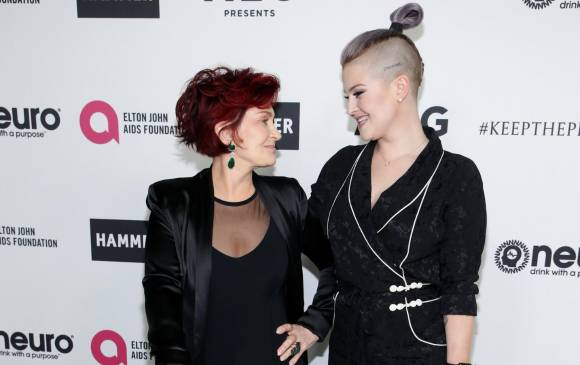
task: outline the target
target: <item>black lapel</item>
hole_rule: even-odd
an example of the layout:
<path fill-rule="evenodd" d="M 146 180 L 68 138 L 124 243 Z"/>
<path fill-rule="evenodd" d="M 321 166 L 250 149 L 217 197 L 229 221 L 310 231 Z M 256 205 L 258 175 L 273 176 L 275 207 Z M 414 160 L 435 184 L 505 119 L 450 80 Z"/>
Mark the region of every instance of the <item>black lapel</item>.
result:
<path fill-rule="evenodd" d="M 194 350 L 198 352 L 202 345 L 202 340 L 205 330 L 212 260 L 211 252 L 212 246 L 214 195 L 211 174 L 211 168 L 206 168 L 195 176 L 188 195 L 191 200 L 189 203 L 188 226 L 185 243 L 189 252 L 187 265 L 189 286 L 195 288 L 194 315 L 195 323 L 186 325 L 194 325 Z M 197 357 L 196 352 L 191 358 Z M 185 291 L 184 295 L 189 294 Z"/>
<path fill-rule="evenodd" d="M 376 141 L 371 141 L 366 147 L 357 163 L 352 176 L 347 181 L 345 185 L 347 199 L 349 199 L 357 219 L 366 237 L 369 238 L 373 236 L 374 232 L 370 215 L 371 211 L 371 173 L 370 166 L 374 148 Z M 350 210 L 349 202 L 347 201 L 348 210 Z M 352 214 L 351 210 L 348 214 Z"/>
<path fill-rule="evenodd" d="M 287 210 L 282 209 L 283 206 L 291 206 L 291 202 L 283 202 L 284 195 L 282 191 L 273 191 L 271 186 L 267 183 L 263 177 L 253 172 L 253 182 L 256 189 L 267 209 L 272 220 L 288 245 L 291 233 L 289 227 L 289 223 L 293 217 L 289 215 Z"/>
<path fill-rule="evenodd" d="M 295 229 L 300 226 L 300 213 L 299 209 L 300 203 L 294 190 L 287 186 L 285 180 L 272 177 L 266 177 L 253 173 L 253 179 L 254 185 L 261 199 L 270 214 L 270 218 L 278 229 L 285 243 L 289 258 L 289 262 L 286 283 L 286 290 L 287 313 L 290 320 L 297 320 L 303 311 L 303 291 L 301 261 L 301 252 L 299 244 L 299 234 Z"/>
<path fill-rule="evenodd" d="M 371 164 L 376 143 L 377 142 L 373 141 L 368 143 L 359 160 L 353 172 L 352 181 L 348 180 L 345 186 L 346 189 L 347 209 L 352 205 L 354 212 L 354 216 L 359 225 L 352 228 L 356 231 L 355 235 L 360 235 L 364 245 L 369 244 L 382 260 L 386 262 L 395 272 L 399 273 L 385 244 L 379 241 L 371 216 Z M 352 215 L 352 210 L 347 213 Z"/>
<path fill-rule="evenodd" d="M 360 228 L 355 225 L 353 228 L 356 232 L 357 236 L 361 234 L 360 229 L 364 235 L 361 239 L 370 245 L 385 262 L 394 270 L 399 273 L 393 260 L 385 244 L 379 240 L 373 222 L 371 212 L 371 167 L 372 159 L 376 142 L 371 140 L 363 152 L 353 173 L 352 182 L 348 181 L 345 186 L 347 192 L 346 196 L 350 201 Z M 348 210 L 350 208 L 349 201 L 347 201 Z M 350 183 L 350 195 L 348 193 Z M 348 212 L 352 215 L 352 210 Z"/>

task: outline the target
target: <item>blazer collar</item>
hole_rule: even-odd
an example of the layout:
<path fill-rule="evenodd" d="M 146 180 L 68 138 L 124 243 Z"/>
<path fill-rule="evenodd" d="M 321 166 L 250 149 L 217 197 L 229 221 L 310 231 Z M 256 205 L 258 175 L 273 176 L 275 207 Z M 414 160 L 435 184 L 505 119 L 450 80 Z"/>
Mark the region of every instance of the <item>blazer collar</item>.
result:
<path fill-rule="evenodd" d="M 431 177 L 439 162 L 443 152 L 441 142 L 432 128 L 428 127 L 424 127 L 424 131 L 429 141 L 427 145 L 407 171 L 390 187 L 382 193 L 372 210 L 371 215 L 375 227 L 378 231 L 391 217 L 408 204 L 417 196 Z M 370 158 L 368 161 L 369 181 L 369 190 L 370 188 Z"/>
<path fill-rule="evenodd" d="M 395 214 L 415 198 L 430 178 L 438 163 L 443 151 L 441 143 L 434 130 L 428 127 L 424 127 L 424 132 L 429 140 L 427 145 L 409 168 L 397 181 L 381 194 L 374 206 L 371 210 L 371 164 L 376 141 L 371 141 L 363 152 L 353 172 L 352 183 L 348 182 L 346 187 L 354 213 L 367 240 L 380 252 L 386 254 L 382 245 L 377 244 L 378 238 L 377 231 Z"/>
<path fill-rule="evenodd" d="M 284 203 L 290 203 L 281 200 L 284 196 L 280 191 L 274 192 L 271 186 L 267 183 L 263 177 L 254 172 L 252 174 L 254 186 L 267 209 L 270 215 L 270 218 L 276 226 L 284 240 L 288 244 L 290 240 L 290 233 L 288 221 L 291 217 L 287 216 L 286 211 L 281 209 L 284 205 Z"/>

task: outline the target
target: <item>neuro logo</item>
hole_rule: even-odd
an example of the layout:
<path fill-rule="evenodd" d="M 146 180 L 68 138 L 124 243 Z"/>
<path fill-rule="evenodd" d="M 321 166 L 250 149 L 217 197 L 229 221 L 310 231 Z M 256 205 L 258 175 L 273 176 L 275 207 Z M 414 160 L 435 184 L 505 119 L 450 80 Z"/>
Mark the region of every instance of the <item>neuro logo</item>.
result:
<path fill-rule="evenodd" d="M 94 336 L 91 342 L 91 351 L 94 358 L 100 365 L 127 365 L 127 347 L 123 338 L 117 333 L 111 330 L 102 330 Z M 109 341 L 114 345 L 115 349 L 113 354 L 104 354 L 102 346 Z"/>
<path fill-rule="evenodd" d="M 543 9 L 550 5 L 555 0 L 524 0 L 524 3 L 529 7 L 533 9 Z"/>
<path fill-rule="evenodd" d="M 88 140 L 96 144 L 106 144 L 113 140 L 119 143 L 119 123 L 117 114 L 111 105 L 101 100 L 96 100 L 88 103 L 82 110 L 80 116 L 80 123 L 81 131 Z M 107 121 L 107 126 L 105 130 L 101 131 L 96 131 L 91 123 L 93 116 L 98 113 L 104 115 Z"/>
<path fill-rule="evenodd" d="M 505 273 L 513 274 L 522 271 L 528 264 L 530 260 L 530 253 L 528 247 L 520 241 L 516 240 L 508 240 L 500 245 L 496 251 L 494 256 L 495 262 L 499 269 Z"/>
<path fill-rule="evenodd" d="M 6 129 L 12 124 L 17 130 L 37 130 L 41 125 L 44 129 L 52 131 L 56 129 L 60 126 L 61 118 L 58 111 L 52 108 L 40 109 L 42 108 L 22 108 L 22 118 L 19 114 L 18 108 L 12 108 L 10 109 L 0 106 L 0 129 Z"/>
<path fill-rule="evenodd" d="M 57 351 L 63 354 L 67 354 L 71 352 L 74 346 L 73 341 L 74 336 L 47 334 L 40 333 L 38 334 L 33 333 L 15 332 L 11 334 L 0 329 L 0 344 L 4 344 L 2 349 L 9 350 L 22 351 L 31 350 L 35 352 L 50 353 Z M 33 355 L 28 357 L 42 359 L 50 359 L 55 357 L 44 355 Z"/>

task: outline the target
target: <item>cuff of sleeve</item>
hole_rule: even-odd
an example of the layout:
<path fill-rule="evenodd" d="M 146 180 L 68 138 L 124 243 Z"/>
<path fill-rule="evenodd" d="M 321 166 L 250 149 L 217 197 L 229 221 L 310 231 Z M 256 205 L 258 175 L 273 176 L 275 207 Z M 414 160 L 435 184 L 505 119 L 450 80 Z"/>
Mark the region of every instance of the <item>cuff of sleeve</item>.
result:
<path fill-rule="evenodd" d="M 172 364 L 181 365 L 185 365 L 189 363 L 189 356 L 188 352 L 181 350 L 158 350 L 153 352 L 155 359 L 155 365 L 168 365 Z"/>
<path fill-rule="evenodd" d="M 476 300 L 474 294 L 449 294 L 441 296 L 441 315 L 464 315 L 477 316 L 477 305 Z"/>
<path fill-rule="evenodd" d="M 297 321 L 296 323 L 306 328 L 318 337 L 318 342 L 322 342 L 325 338 L 330 328 L 326 321 L 322 315 L 309 308 Z"/>

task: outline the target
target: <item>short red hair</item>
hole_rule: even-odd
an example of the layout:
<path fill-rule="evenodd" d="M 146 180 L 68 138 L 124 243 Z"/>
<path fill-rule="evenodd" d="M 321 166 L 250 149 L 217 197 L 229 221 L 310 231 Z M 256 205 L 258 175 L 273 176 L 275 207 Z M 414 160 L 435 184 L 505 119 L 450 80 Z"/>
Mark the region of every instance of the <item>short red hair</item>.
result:
<path fill-rule="evenodd" d="M 186 89 L 177 101 L 176 108 L 177 123 L 179 128 L 178 138 L 189 147 L 194 146 L 198 152 L 213 157 L 228 152 L 226 145 L 221 142 L 214 130 L 216 124 L 221 121 L 228 121 L 229 123 L 225 128 L 232 130 L 237 142 L 237 129 L 247 109 L 254 107 L 265 109 L 273 106 L 276 101 L 280 85 L 279 79 L 272 75 L 254 72 L 251 68 L 238 69 L 232 70 L 226 67 L 218 67 L 214 69 L 205 69 L 198 72 L 189 82 Z"/>

